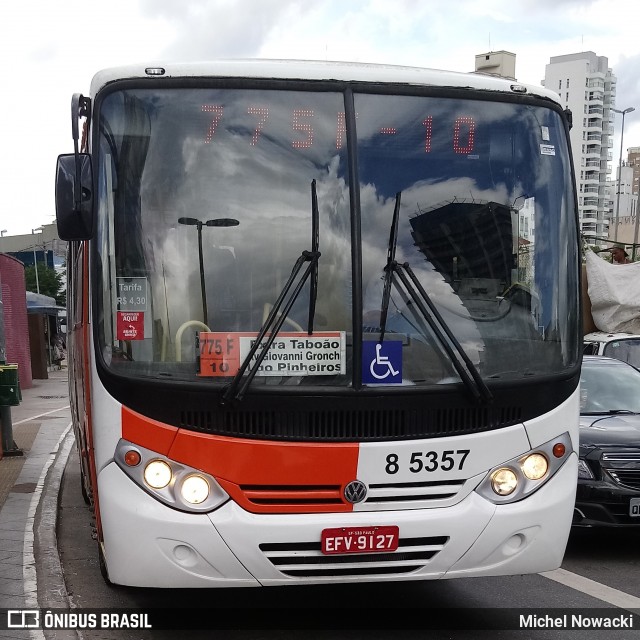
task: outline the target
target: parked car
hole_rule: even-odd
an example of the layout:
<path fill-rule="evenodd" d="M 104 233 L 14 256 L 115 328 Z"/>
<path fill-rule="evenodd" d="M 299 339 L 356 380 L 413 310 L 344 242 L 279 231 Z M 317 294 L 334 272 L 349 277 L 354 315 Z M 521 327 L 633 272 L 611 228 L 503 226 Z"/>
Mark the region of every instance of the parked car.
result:
<path fill-rule="evenodd" d="M 574 527 L 623 527 L 640 526 L 640 370 L 625 362 L 604 356 L 583 356 L 583 365 L 580 384 L 581 410 L 578 484 L 573 523 Z"/>
<path fill-rule="evenodd" d="M 585 335 L 583 341 L 583 355 L 603 355 L 618 359 L 629 363 L 636 367 L 640 367 L 640 335 L 625 333 L 610 333 L 601 331 L 597 331 Z"/>

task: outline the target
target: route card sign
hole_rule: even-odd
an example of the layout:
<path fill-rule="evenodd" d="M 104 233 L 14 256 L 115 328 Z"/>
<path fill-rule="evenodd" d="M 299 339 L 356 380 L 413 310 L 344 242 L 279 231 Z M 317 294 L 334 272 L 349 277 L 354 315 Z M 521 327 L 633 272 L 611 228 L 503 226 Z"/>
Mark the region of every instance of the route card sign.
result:
<path fill-rule="evenodd" d="M 278 334 L 256 373 L 257 376 L 295 376 L 344 375 L 346 371 L 346 332 L 334 332 L 316 332 L 309 336 L 306 332 L 291 332 Z M 200 332 L 199 337 L 199 375 L 209 377 L 223 377 L 234 376 L 249 353 L 257 338 L 257 333 L 241 332 Z M 254 365 L 260 352 L 258 349 L 250 366 Z"/>

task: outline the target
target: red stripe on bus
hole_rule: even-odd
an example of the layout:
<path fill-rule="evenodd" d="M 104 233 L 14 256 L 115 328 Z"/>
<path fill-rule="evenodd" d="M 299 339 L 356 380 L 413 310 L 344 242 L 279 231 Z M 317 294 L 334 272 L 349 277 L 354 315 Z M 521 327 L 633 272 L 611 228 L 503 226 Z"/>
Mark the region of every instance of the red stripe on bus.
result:
<path fill-rule="evenodd" d="M 122 436 L 124 439 L 168 457 L 169 450 L 179 428 L 177 428 L 146 417 L 125 407 L 122 407 Z"/>
<path fill-rule="evenodd" d="M 266 513 L 339 512 L 351 511 L 353 507 L 342 498 L 342 490 L 346 484 L 356 478 L 359 448 L 358 443 L 316 443 L 245 440 L 192 432 L 176 428 L 148 418 L 122 407 L 122 435 L 126 440 L 157 452 L 171 459 L 212 475 L 238 504 L 249 511 Z"/>

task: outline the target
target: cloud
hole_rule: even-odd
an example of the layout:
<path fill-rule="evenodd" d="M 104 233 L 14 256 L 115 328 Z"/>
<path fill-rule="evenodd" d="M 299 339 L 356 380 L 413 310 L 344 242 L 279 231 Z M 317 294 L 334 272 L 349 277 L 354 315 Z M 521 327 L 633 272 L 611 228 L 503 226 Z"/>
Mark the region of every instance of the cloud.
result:
<path fill-rule="evenodd" d="M 256 57 L 261 49 L 262 44 L 279 24 L 286 24 L 295 29 L 295 16 L 304 5 L 300 0 L 252 0 L 241 2 L 230 0 L 210 0 L 206 2 L 186 2 L 176 3 L 169 0 L 158 2 L 151 0 L 142 0 L 141 7 L 166 20 L 174 29 L 175 37 L 163 50 L 162 54 L 165 59 L 175 61 L 209 60 L 219 58 Z"/>
<path fill-rule="evenodd" d="M 92 75 L 101 68 L 140 62 L 207 60 L 218 58 L 259 57 L 346 60 L 399 64 L 464 71 L 473 71 L 476 54 L 505 49 L 516 54 L 516 77 L 523 82 L 540 84 L 550 57 L 587 50 L 606 57 L 618 80 L 617 106 L 639 109 L 625 120 L 625 140 L 629 146 L 640 145 L 640 46 L 635 15 L 637 0 L 428 0 L 317 0 L 313 3 L 294 0 L 114 0 L 107 6 L 75 0 L 54 4 L 40 0 L 25 0 L 19 3 L 4 3 L 0 9 L 0 53 L 6 62 L 3 72 L 4 99 L 0 105 L 0 132 L 4 154 L 0 161 L 0 226 L 11 234 L 25 232 L 53 219 L 53 172 L 57 154 L 71 150 L 69 105 L 73 92 L 88 92 Z M 19 202 L 21 215 L 14 215 Z"/>

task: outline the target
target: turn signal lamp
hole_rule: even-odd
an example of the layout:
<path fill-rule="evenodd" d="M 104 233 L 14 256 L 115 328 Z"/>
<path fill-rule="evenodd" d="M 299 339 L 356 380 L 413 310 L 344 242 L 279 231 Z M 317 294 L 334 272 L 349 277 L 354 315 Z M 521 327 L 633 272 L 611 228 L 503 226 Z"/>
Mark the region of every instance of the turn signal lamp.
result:
<path fill-rule="evenodd" d="M 132 467 L 137 466 L 141 461 L 141 457 L 139 452 L 135 450 L 130 450 L 125 454 L 124 459 L 125 464 Z"/>

